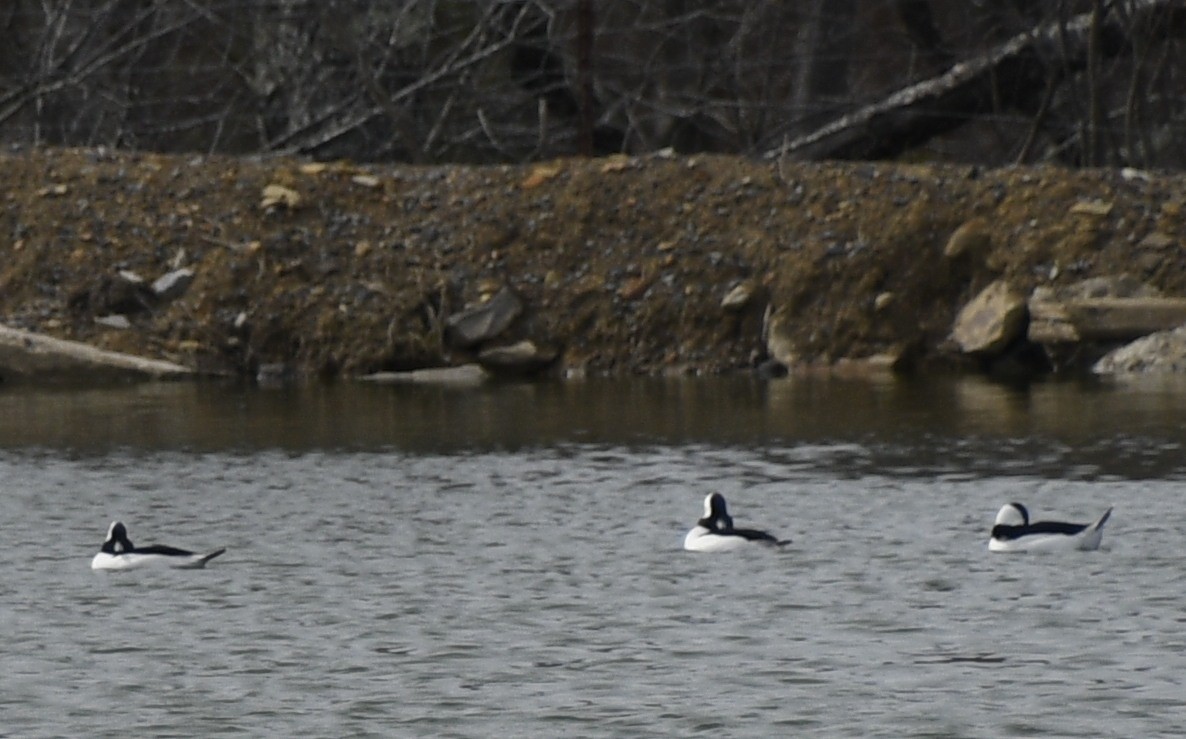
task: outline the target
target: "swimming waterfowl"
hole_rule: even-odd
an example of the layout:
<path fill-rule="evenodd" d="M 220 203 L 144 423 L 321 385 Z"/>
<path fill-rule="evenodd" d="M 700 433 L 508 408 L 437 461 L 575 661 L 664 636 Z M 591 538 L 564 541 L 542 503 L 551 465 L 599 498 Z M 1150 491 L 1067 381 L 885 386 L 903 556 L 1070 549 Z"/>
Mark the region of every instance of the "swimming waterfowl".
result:
<path fill-rule="evenodd" d="M 184 569 L 202 569 L 209 561 L 225 552 L 225 548 L 206 554 L 198 554 L 184 549 L 163 545 L 152 545 L 144 547 L 135 547 L 128 537 L 126 527 L 117 520 L 110 525 L 106 538 L 99 551 L 92 560 L 91 567 L 95 570 L 119 570 L 153 565 Z"/>
<path fill-rule="evenodd" d="M 1110 506 L 1098 519 L 1090 523 L 1075 523 L 1056 521 L 1046 521 L 1030 522 L 1029 513 L 1024 505 L 1015 502 L 1004 505 L 998 513 L 989 539 L 989 551 L 1000 552 L 1062 550 L 1074 550 L 1089 551 L 1098 549 L 1102 539 L 1103 527 L 1113 511 Z"/>
<path fill-rule="evenodd" d="M 732 519 L 727 512 L 727 505 L 723 495 L 714 492 L 706 496 L 704 503 L 704 515 L 687 534 L 684 541 L 684 549 L 689 551 L 708 552 L 729 551 L 757 544 L 772 546 L 782 546 L 788 544 L 790 540 L 782 540 L 764 531 L 753 529 L 742 529 L 734 528 Z"/>

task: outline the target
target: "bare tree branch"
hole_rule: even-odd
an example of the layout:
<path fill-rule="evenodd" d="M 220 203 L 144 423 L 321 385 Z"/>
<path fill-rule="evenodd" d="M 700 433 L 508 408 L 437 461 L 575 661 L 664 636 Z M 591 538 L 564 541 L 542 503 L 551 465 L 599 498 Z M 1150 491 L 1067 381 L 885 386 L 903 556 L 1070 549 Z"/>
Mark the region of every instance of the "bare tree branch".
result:
<path fill-rule="evenodd" d="M 1065 23 L 1050 23 L 1013 38 L 982 57 L 955 65 L 942 75 L 904 88 L 880 101 L 842 117 L 771 152 L 767 156 L 786 154 L 799 159 L 855 159 L 892 157 L 967 122 L 973 116 L 990 110 L 995 95 L 1003 106 L 1012 103 L 1018 90 L 1028 95 L 1030 89 L 1052 73 L 1043 60 L 1043 52 L 1062 41 L 1067 62 L 1081 67 L 1086 63 L 1094 21 L 1092 13 L 1084 13 Z M 1102 54 L 1113 55 L 1128 46 L 1127 30 L 1132 27 L 1122 22 L 1122 16 L 1113 6 L 1098 22 Z M 1138 23 L 1168 12 L 1183 13 L 1182 0 L 1132 0 L 1127 18 Z M 1168 34 L 1178 23 L 1164 23 L 1159 27 Z"/>

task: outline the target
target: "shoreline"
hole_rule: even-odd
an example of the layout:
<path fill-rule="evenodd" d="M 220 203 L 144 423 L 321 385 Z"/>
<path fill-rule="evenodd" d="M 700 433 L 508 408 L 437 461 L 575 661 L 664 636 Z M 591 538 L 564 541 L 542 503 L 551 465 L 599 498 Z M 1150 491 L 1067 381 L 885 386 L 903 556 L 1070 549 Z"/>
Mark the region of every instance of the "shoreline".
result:
<path fill-rule="evenodd" d="M 1135 171 L 876 163 L 792 163 L 725 156 L 660 154 L 494 166 L 407 166 L 69 149 L 8 150 L 3 156 L 7 174 L 0 227 L 0 325 L 182 366 L 202 375 L 348 377 L 482 362 L 510 374 L 600 375 L 727 374 L 777 366 L 814 371 L 867 364 L 899 370 L 982 369 L 982 358 L 951 351 L 950 336 L 957 314 L 988 285 L 1003 280 L 1022 295 L 1101 277 L 1128 276 L 1169 296 L 1186 295 L 1186 175 Z"/>

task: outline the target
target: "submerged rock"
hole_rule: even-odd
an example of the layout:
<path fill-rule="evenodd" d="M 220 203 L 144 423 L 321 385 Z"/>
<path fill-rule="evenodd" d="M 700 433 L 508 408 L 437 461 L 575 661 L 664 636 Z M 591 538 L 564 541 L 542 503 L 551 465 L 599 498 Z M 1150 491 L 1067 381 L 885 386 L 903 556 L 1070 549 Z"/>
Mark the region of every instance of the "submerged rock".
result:
<path fill-rule="evenodd" d="M 402 372 L 380 372 L 362 376 L 360 380 L 379 383 L 406 383 L 457 386 L 467 386 L 480 384 L 490 377 L 478 364 L 468 364 L 454 367 L 429 368 Z"/>

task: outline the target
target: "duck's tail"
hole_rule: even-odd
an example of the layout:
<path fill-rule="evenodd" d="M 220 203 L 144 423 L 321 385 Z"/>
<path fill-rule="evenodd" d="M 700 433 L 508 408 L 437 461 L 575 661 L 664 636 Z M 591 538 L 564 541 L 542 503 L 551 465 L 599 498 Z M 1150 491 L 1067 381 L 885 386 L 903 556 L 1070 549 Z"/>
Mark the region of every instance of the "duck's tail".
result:
<path fill-rule="evenodd" d="M 200 568 L 205 566 L 208 562 L 224 553 L 227 549 L 221 548 L 204 556 L 196 563 L 195 567 Z"/>
<path fill-rule="evenodd" d="M 1110 517 L 1113 508 L 1109 507 L 1100 518 L 1095 521 L 1089 528 L 1094 531 L 1101 530 Z"/>

